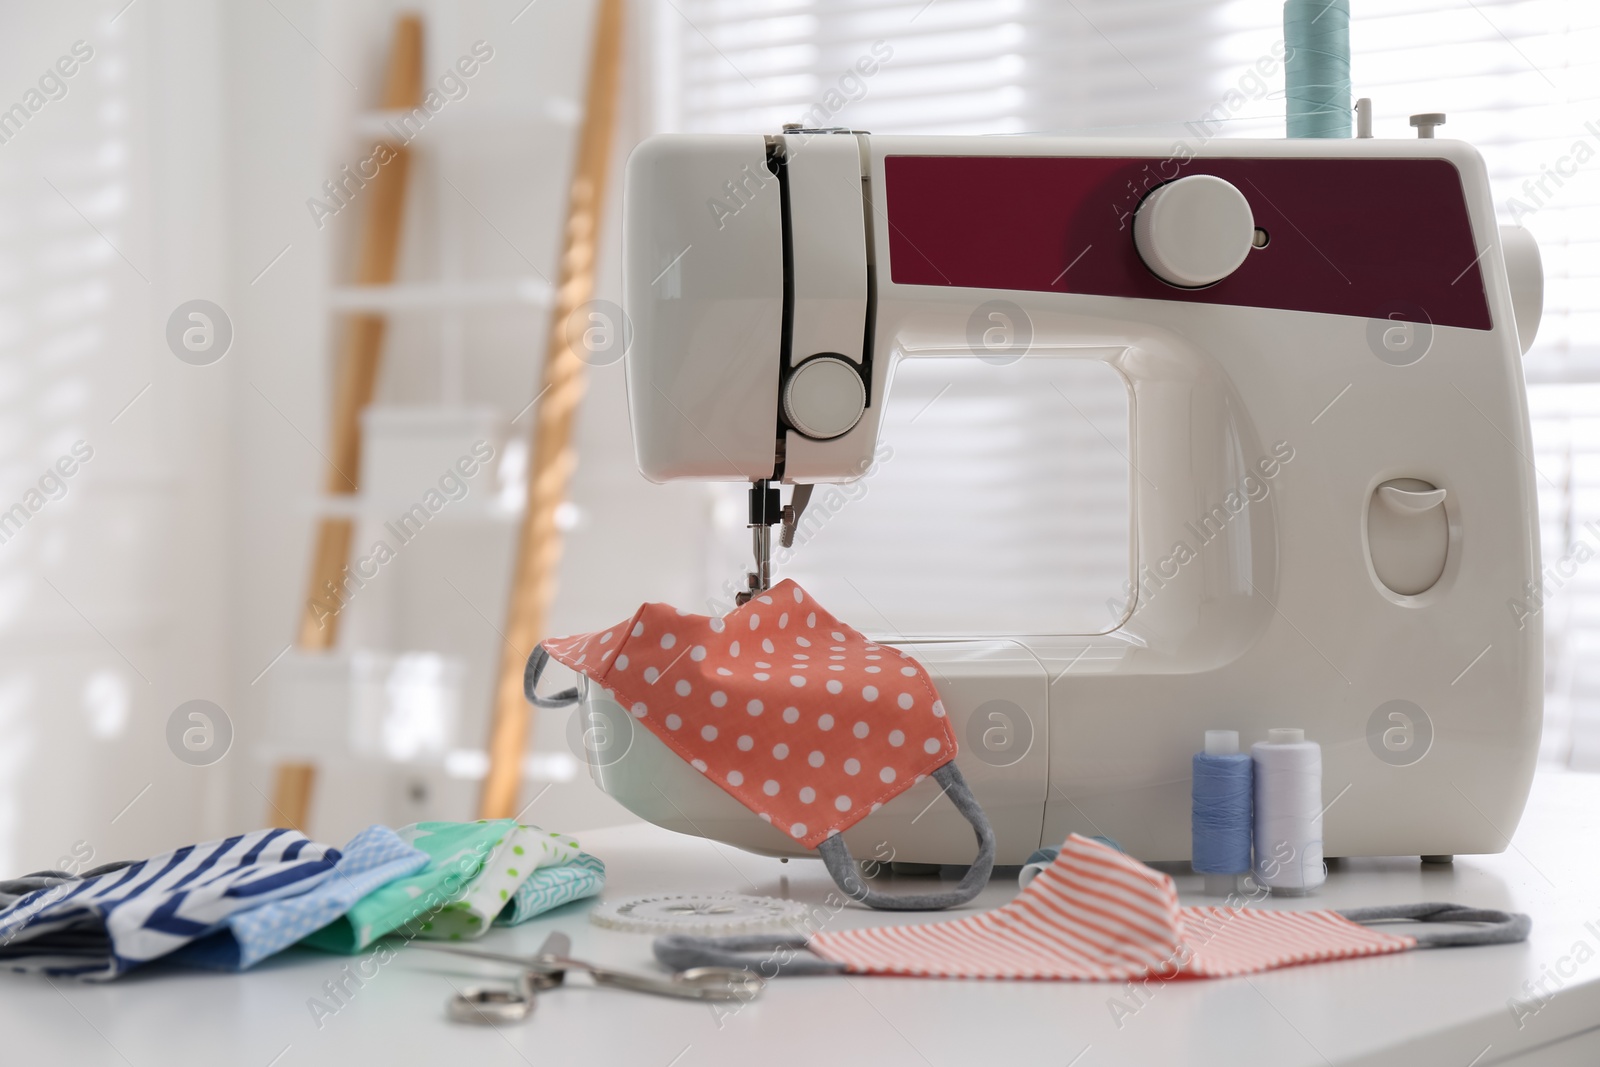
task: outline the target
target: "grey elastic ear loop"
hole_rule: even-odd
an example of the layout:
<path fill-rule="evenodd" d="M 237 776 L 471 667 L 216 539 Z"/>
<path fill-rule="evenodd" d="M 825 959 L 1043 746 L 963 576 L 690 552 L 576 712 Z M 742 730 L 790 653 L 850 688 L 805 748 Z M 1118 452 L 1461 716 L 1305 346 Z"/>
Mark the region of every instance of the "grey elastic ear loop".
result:
<path fill-rule="evenodd" d="M 671 970 L 680 971 L 703 966 L 719 966 L 748 970 L 765 978 L 787 975 L 816 975 L 845 973 L 846 964 L 821 958 L 809 953 L 807 937 L 759 933 L 727 936 L 669 935 L 658 937 L 653 943 L 653 952 L 658 961 Z"/>
<path fill-rule="evenodd" d="M 865 884 L 841 835 L 835 834 L 825 839 L 817 849 L 835 883 L 851 899 L 880 910 L 936 910 L 966 903 L 971 900 L 987 885 L 994 864 L 996 841 L 992 828 L 953 760 L 933 771 L 932 776 L 974 829 L 978 845 L 978 853 L 973 863 L 956 887 L 948 891 L 898 894 L 884 894 L 871 889 Z"/>
<path fill-rule="evenodd" d="M 539 643 L 530 656 L 526 665 L 524 675 L 524 691 L 527 699 L 536 707 L 549 709 L 560 708 L 576 704 L 579 700 L 579 692 L 576 686 L 547 697 L 541 697 L 536 694 L 536 689 L 541 676 L 551 658 L 543 645 Z"/>
<path fill-rule="evenodd" d="M 1531 917 L 1525 914 L 1470 907 L 1438 902 L 1405 905 L 1379 906 L 1339 910 L 1338 914 L 1352 922 L 1368 925 L 1386 921 L 1410 921 L 1428 923 L 1479 923 L 1471 928 L 1416 932 L 1411 934 L 1420 946 L 1437 947 L 1472 946 L 1521 942 L 1526 940 L 1531 929 Z"/>

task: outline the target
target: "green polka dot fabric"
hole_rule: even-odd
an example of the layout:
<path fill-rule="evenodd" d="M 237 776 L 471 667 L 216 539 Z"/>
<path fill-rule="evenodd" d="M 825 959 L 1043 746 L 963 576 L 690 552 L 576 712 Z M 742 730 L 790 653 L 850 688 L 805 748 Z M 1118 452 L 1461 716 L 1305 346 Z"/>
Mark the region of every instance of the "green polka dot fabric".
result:
<path fill-rule="evenodd" d="M 518 888 L 495 922 L 502 925 L 515 925 L 564 904 L 598 894 L 604 888 L 605 868 L 600 859 L 579 850 L 570 861 L 561 865 L 540 867 Z"/>
<path fill-rule="evenodd" d="M 430 926 L 418 934 L 425 939 L 464 940 L 481 937 L 498 918 L 504 924 L 521 921 L 558 904 L 547 903 L 536 911 L 530 908 L 535 895 L 528 895 L 529 906 L 519 910 L 510 902 L 523 899 L 523 886 L 550 887 L 550 880 L 540 876 L 572 864 L 583 854 L 574 838 L 529 825 L 516 825 L 497 840 L 479 872 L 460 897 L 430 916 Z M 598 883 L 584 895 L 600 891 Z M 570 895 L 558 903 L 578 898 Z M 557 883 L 565 884 L 566 879 L 558 878 Z"/>

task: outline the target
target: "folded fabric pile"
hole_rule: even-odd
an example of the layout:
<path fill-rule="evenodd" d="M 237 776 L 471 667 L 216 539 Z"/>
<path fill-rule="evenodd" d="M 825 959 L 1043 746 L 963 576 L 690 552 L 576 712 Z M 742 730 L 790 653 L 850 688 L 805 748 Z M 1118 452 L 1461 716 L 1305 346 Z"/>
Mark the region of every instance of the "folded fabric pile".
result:
<path fill-rule="evenodd" d="M 241 970 L 296 943 L 336 952 L 357 953 L 385 935 L 458 940 L 479 937 L 493 925 L 512 925 L 602 890 L 605 866 L 570 837 L 507 820 L 468 823 L 424 822 L 394 830 L 376 825 L 355 836 L 343 850 L 311 841 L 297 831 L 272 829 L 186 847 L 139 862 L 109 864 L 76 877 L 52 870 L 0 883 L 0 967 L 94 980 L 112 979 L 138 965 L 164 956 L 192 966 Z"/>

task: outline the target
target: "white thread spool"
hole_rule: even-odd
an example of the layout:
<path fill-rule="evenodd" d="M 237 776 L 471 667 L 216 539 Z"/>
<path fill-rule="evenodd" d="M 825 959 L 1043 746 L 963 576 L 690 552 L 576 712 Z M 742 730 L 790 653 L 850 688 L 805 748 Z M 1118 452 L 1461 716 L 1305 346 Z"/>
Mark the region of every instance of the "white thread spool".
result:
<path fill-rule="evenodd" d="M 1318 889 L 1326 879 L 1322 827 L 1322 774 L 1320 745 L 1306 739 L 1304 729 L 1277 728 L 1268 731 L 1268 739 L 1251 746 L 1254 765 L 1254 878 L 1279 895 L 1303 895 Z"/>

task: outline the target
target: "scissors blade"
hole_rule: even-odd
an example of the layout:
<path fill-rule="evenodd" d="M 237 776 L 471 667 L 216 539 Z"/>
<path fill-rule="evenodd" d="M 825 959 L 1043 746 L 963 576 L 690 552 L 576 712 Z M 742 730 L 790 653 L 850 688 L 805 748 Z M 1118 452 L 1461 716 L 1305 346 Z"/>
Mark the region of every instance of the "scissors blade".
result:
<path fill-rule="evenodd" d="M 539 975 L 564 972 L 565 967 L 547 961 L 556 957 L 545 957 L 543 948 L 538 954 L 527 956 L 488 951 L 480 949 L 463 947 L 455 944 L 429 943 L 417 939 L 408 943 L 411 948 L 444 953 L 482 960 L 495 961 L 510 964 Z M 556 938 L 555 944 L 562 947 L 568 943 L 565 935 L 553 935 L 546 943 L 547 947 Z"/>

